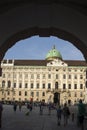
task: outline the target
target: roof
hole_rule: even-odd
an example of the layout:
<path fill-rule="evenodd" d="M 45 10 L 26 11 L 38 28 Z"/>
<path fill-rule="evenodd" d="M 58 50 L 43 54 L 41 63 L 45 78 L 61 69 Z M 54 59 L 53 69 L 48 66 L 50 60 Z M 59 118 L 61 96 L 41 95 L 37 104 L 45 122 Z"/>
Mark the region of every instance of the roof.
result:
<path fill-rule="evenodd" d="M 6 65 L 7 61 L 8 61 L 8 63 L 12 64 L 10 63 L 14 62 L 14 65 L 17 66 L 46 66 L 49 61 L 48 60 L 3 60 L 3 64 L 4 62 Z M 63 60 L 64 62 L 68 64 L 68 66 L 87 66 L 87 62 L 86 61 L 74 60 Z"/>
<path fill-rule="evenodd" d="M 26 65 L 33 66 L 46 66 L 47 62 L 46 60 L 15 60 L 14 63 L 14 65 L 18 65 L 18 66 L 20 65 L 25 66 L 23 65 L 28 66 Z"/>
<path fill-rule="evenodd" d="M 70 66 L 87 66 L 87 62 L 86 61 L 74 60 L 65 60 L 66 63 Z"/>

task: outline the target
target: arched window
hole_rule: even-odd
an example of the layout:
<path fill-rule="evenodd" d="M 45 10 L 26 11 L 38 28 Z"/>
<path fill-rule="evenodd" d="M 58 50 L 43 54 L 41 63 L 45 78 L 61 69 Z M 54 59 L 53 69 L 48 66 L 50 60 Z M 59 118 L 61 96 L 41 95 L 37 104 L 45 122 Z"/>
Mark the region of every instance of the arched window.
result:
<path fill-rule="evenodd" d="M 2 87 L 5 87 L 5 81 L 3 79 L 2 83 Z"/>
<path fill-rule="evenodd" d="M 11 81 L 9 79 L 8 83 L 7 87 L 8 86 L 9 89 L 11 86 Z"/>
<path fill-rule="evenodd" d="M 48 89 L 51 89 L 51 83 L 48 83 Z"/>

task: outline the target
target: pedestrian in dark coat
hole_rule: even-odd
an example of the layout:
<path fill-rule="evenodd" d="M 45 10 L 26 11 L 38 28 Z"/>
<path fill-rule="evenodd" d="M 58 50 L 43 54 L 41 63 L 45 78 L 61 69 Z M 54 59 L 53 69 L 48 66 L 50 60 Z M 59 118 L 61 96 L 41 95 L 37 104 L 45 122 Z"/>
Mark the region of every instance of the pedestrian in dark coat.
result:
<path fill-rule="evenodd" d="M 2 115 L 3 107 L 1 101 L 0 103 L 0 129 L 2 126 Z"/>
<path fill-rule="evenodd" d="M 14 112 L 16 112 L 17 107 L 17 103 L 15 101 L 13 105 Z"/>
<path fill-rule="evenodd" d="M 84 124 L 83 126 L 84 119 L 84 115 L 85 117 L 86 111 L 85 104 L 83 104 L 82 100 L 80 100 L 78 106 L 78 116 L 77 114 L 78 121 L 79 126 L 80 124 L 81 130 L 84 130 Z"/>
<path fill-rule="evenodd" d="M 68 123 L 68 119 L 70 115 L 70 111 L 69 108 L 65 102 L 63 109 L 64 122 L 64 126 L 66 126 Z"/>
<path fill-rule="evenodd" d="M 58 106 L 57 111 L 57 115 L 58 125 L 61 125 L 61 119 L 62 111 L 61 106 Z"/>

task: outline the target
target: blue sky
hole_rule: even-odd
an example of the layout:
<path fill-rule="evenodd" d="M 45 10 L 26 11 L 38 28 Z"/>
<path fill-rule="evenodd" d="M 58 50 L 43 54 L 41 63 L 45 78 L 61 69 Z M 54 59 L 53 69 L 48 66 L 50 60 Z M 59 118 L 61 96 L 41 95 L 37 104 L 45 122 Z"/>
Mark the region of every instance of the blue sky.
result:
<path fill-rule="evenodd" d="M 67 41 L 65 41 L 56 37 L 50 36 L 52 37 L 44 37 L 34 36 L 27 39 L 23 40 L 22 40 L 18 42 L 11 48 L 7 51 L 4 57 L 4 59 L 42 59 L 44 60 L 46 56 L 46 55 L 51 48 L 52 50 L 52 48 L 54 44 L 56 48 L 61 54 L 63 59 L 66 60 L 84 60 L 84 58 L 81 52 L 74 46 L 73 45 L 73 44 Z"/>

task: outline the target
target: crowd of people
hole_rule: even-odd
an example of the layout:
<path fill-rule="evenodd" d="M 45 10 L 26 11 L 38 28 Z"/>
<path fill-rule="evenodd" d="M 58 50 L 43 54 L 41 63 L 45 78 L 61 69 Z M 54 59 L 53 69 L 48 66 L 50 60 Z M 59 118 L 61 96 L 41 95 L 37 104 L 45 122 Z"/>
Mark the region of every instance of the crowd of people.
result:
<path fill-rule="evenodd" d="M 44 102 L 39 102 L 38 108 L 39 106 L 39 111 L 40 113 L 38 114 L 43 115 L 44 113 L 44 109 L 47 108 L 48 110 L 48 114 L 50 117 L 52 110 L 55 110 L 56 111 L 57 121 L 58 126 L 62 125 L 61 120 L 63 120 L 63 124 L 64 126 L 68 125 L 68 120 L 71 119 L 72 119 L 72 122 L 74 122 L 74 117 L 76 117 L 75 113 L 73 112 L 75 111 L 70 111 L 70 109 L 68 105 L 67 104 L 66 102 L 63 106 L 62 104 L 62 106 L 58 104 L 54 104 L 50 102 L 49 104 L 45 105 Z M 86 108 L 85 106 L 87 105 L 83 104 L 82 100 L 79 100 L 78 106 L 77 117 L 77 125 L 82 129 L 80 130 L 84 130 L 84 124 L 83 126 L 84 120 L 84 118 L 86 114 Z M 20 101 L 19 103 L 15 102 L 13 104 L 13 109 L 15 113 L 18 107 L 19 107 L 19 111 L 21 111 L 23 105 Z M 32 110 L 34 105 L 33 102 L 28 102 L 26 106 L 27 110 L 28 110 L 26 114 L 26 115 L 30 115 L 29 114 Z M 2 119 L 3 105 L 1 101 L 0 104 L 0 129 L 2 125 Z"/>
<path fill-rule="evenodd" d="M 79 102 L 77 106 L 78 107 L 77 112 L 76 114 L 72 108 L 72 111 L 70 111 L 70 109 L 68 105 L 67 104 L 66 102 L 63 106 L 62 104 L 62 106 L 57 104 L 55 105 L 54 105 L 51 103 L 49 103 L 47 107 L 48 107 L 48 115 L 51 115 L 51 110 L 54 109 L 56 110 L 57 116 L 57 123 L 59 127 L 61 124 L 61 119 L 63 119 L 63 122 L 64 126 L 68 125 L 68 121 L 71 120 L 72 120 L 73 123 L 76 117 L 77 126 L 78 126 L 82 129 L 80 130 L 84 130 L 84 120 L 87 114 L 86 107 L 87 105 L 82 102 L 82 100 L 79 100 Z M 43 115 L 43 110 L 44 106 L 43 108 L 44 105 L 42 101 L 39 106 L 40 106 L 40 114 Z"/>
<path fill-rule="evenodd" d="M 61 118 L 63 115 L 64 122 L 65 127 L 68 123 L 68 119 L 70 115 L 70 111 L 69 108 L 65 102 L 64 106 L 61 107 L 61 106 L 57 104 L 55 105 L 54 105 L 51 103 L 50 103 L 47 105 L 48 109 L 48 115 L 51 115 L 51 111 L 54 110 L 56 111 L 57 119 L 58 126 L 59 125 L 61 125 Z M 39 106 L 40 106 L 40 114 L 43 115 L 43 111 L 44 105 L 42 101 Z"/>

